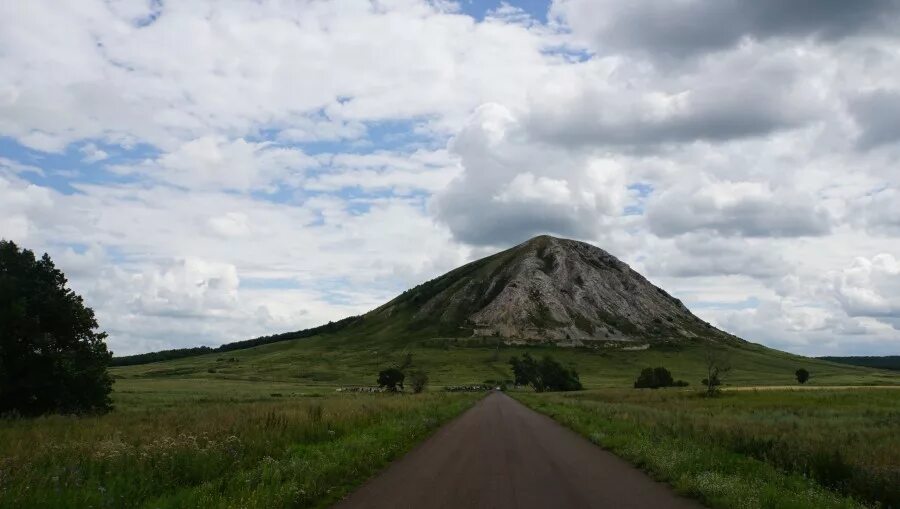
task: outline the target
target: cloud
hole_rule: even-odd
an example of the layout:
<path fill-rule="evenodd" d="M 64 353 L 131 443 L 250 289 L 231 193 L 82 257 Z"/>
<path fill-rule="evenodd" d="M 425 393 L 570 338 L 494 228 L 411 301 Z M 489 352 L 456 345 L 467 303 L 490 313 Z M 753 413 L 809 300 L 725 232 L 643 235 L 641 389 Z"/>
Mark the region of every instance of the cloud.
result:
<path fill-rule="evenodd" d="M 756 2 L 683 0 L 668 2 L 554 1 L 546 24 L 508 5 L 478 16 L 467 14 L 468 4 L 414 0 L 263 1 L 247 3 L 86 0 L 76 7 L 46 0 L 0 4 L 0 235 L 53 255 L 98 314 L 117 353 L 224 341 L 308 326 L 370 309 L 402 290 L 472 259 L 542 232 L 588 240 L 617 254 L 724 327 L 775 346 L 806 353 L 890 350 L 900 337 L 883 305 L 897 299 L 880 254 L 898 252 L 897 107 L 897 1 Z M 850 265 L 856 257 L 869 261 L 870 270 Z"/>
<path fill-rule="evenodd" d="M 530 137 L 565 145 L 620 146 L 639 146 L 666 143 L 686 143 L 698 140 L 721 141 L 766 135 L 776 131 L 800 127 L 817 119 L 825 108 L 822 92 L 809 77 L 813 59 L 805 58 L 778 48 L 750 46 L 683 72 L 663 72 L 615 59 L 605 64 L 589 63 L 578 66 L 574 72 L 563 73 L 532 93 L 526 122 Z"/>
<path fill-rule="evenodd" d="M 744 276 L 761 279 L 777 278 L 794 269 L 783 257 L 767 248 L 764 241 L 755 242 L 744 238 L 728 239 L 709 234 L 696 233 L 681 236 L 674 240 L 673 246 L 665 244 L 652 248 L 653 255 L 648 257 L 643 264 L 649 275 L 687 278 L 717 276 Z"/>
<path fill-rule="evenodd" d="M 890 33 L 900 13 L 900 6 L 895 0 L 862 0 L 857 2 L 809 0 L 786 2 L 775 0 L 760 0 L 749 2 L 738 0 L 682 0 L 667 2 L 648 0 L 621 2 L 610 0 L 554 0 L 551 12 L 598 51 L 606 53 L 613 52 L 639 53 L 652 58 L 682 58 L 732 48 L 746 39 L 763 40 L 774 38 L 813 38 L 831 41 L 859 35 Z"/>
<path fill-rule="evenodd" d="M 866 93 L 853 98 L 849 102 L 849 110 L 862 131 L 857 141 L 861 149 L 870 149 L 893 143 L 900 142 L 900 90 L 878 90 Z"/>
<path fill-rule="evenodd" d="M 154 180 L 193 189 L 216 188 L 242 191 L 271 189 L 275 183 L 293 177 L 302 178 L 304 169 L 317 165 L 315 159 L 304 154 L 301 150 L 279 147 L 270 142 L 249 142 L 243 139 L 229 140 L 222 137 L 208 136 L 185 142 L 173 151 L 135 165 L 118 165 L 113 168 L 120 173 L 138 173 Z"/>
<path fill-rule="evenodd" d="M 825 235 L 831 230 L 831 219 L 826 210 L 817 205 L 814 197 L 786 189 L 775 189 L 763 182 L 742 182 L 720 181 L 707 178 L 698 182 L 674 186 L 649 201 L 646 218 L 651 232 L 664 237 L 699 231 L 708 231 L 724 236 L 767 237 L 792 237 Z"/>
<path fill-rule="evenodd" d="M 79 150 L 84 156 L 82 160 L 87 163 L 95 163 L 106 159 L 110 156 L 106 152 L 100 149 L 94 143 L 88 143 L 81 147 Z"/>
<path fill-rule="evenodd" d="M 458 240 L 475 245 L 509 245 L 539 233 L 549 233 L 580 238 L 593 236 L 604 220 L 620 214 L 628 196 L 624 169 L 613 160 L 588 155 L 561 147 L 543 146 L 530 143 L 519 120 L 512 111 L 498 104 L 488 104 L 479 108 L 466 126 L 451 142 L 451 152 L 460 157 L 463 173 L 435 197 L 432 207 L 438 219 L 446 223 Z"/>
<path fill-rule="evenodd" d="M 858 257 L 850 267 L 832 275 L 832 287 L 836 298 L 849 316 L 858 317 L 870 317 L 884 320 L 900 330 L 900 273 L 900 261 L 890 254 L 882 253 L 870 258 Z"/>

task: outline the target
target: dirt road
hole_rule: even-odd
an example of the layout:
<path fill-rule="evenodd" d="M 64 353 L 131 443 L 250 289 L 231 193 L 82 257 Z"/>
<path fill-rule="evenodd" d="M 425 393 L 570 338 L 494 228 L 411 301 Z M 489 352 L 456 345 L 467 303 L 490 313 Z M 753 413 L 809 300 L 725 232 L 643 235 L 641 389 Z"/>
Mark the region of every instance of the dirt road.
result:
<path fill-rule="evenodd" d="M 463 415 L 439 430 L 429 439 L 334 507 L 342 509 L 370 508 L 413 509 L 448 508 L 475 508 L 494 509 L 517 508 L 607 508 L 611 509 L 646 508 L 702 508 L 700 504 L 676 495 L 668 486 L 654 481 L 624 461 L 598 447 L 549 418 L 535 412 L 502 393 L 492 393 Z"/>

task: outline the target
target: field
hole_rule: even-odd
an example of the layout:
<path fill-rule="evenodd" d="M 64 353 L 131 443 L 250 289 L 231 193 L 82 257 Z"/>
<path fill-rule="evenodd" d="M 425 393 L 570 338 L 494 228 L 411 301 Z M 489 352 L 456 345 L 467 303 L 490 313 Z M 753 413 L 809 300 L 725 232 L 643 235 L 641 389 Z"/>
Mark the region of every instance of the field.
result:
<path fill-rule="evenodd" d="M 529 352 L 536 356 L 548 354 L 577 369 L 585 386 L 589 388 L 629 387 L 643 367 L 666 366 L 675 378 L 685 380 L 696 386 L 705 375 L 704 358 L 708 348 L 701 344 L 687 343 L 676 346 L 653 347 L 642 351 L 576 349 L 555 347 L 496 347 L 496 340 L 489 338 L 467 342 L 434 338 L 423 340 L 394 340 L 390 328 L 362 335 L 340 333 L 277 343 L 248 349 L 189 357 L 165 362 L 114 368 L 112 374 L 122 380 L 151 380 L 182 379 L 205 380 L 200 385 L 221 381 L 251 381 L 332 388 L 343 385 L 372 385 L 380 369 L 402 363 L 407 354 L 411 355 L 415 368 L 427 371 L 433 386 L 454 385 L 510 378 L 509 357 Z M 728 346 L 719 347 L 734 367 L 726 382 L 733 385 L 795 385 L 794 372 L 803 366 L 812 373 L 809 385 L 900 385 L 900 373 L 810 359 L 748 343 L 740 348 Z"/>
<path fill-rule="evenodd" d="M 690 343 L 638 351 L 498 346 L 491 339 L 464 342 L 434 338 L 422 341 L 392 341 L 389 330 L 367 337 L 333 334 L 157 363 L 113 368 L 115 411 L 102 417 L 51 416 L 28 420 L 0 419 L 0 507 L 323 507 L 336 500 L 476 401 L 480 394 L 443 394 L 441 387 L 511 378 L 508 357 L 529 352 L 535 356 L 549 355 L 576 368 L 589 391 L 572 395 L 516 393 L 524 402 L 552 415 L 608 448 L 715 507 L 857 507 L 880 500 L 896 504 L 900 389 L 835 390 L 827 387 L 900 385 L 900 374 L 803 358 L 755 345 L 719 347 L 732 366 L 725 396 L 710 400 L 696 396 L 708 347 Z M 432 379 L 428 393 L 398 395 L 337 393 L 334 388 L 350 385 L 373 385 L 379 370 L 408 360 Z M 691 384 L 687 392 L 627 390 L 642 367 L 663 366 Z M 797 386 L 792 373 L 801 366 L 813 373 L 806 391 L 737 391 L 750 386 Z"/>
<path fill-rule="evenodd" d="M 102 417 L 51 416 L 34 419 L 0 420 L 0 508 L 200 507 L 321 507 L 333 502 L 417 443 L 440 425 L 470 406 L 478 395 L 437 393 L 416 395 L 356 394 L 322 394 L 296 386 L 277 383 L 179 380 L 119 381 L 115 394 L 116 410 Z"/>
<path fill-rule="evenodd" d="M 552 417 L 687 494 L 715 508 L 811 508 L 900 507 L 900 389 L 852 389 L 727 391 L 715 398 L 706 398 L 691 390 L 601 390 L 563 394 L 514 393 L 520 401 Z"/>

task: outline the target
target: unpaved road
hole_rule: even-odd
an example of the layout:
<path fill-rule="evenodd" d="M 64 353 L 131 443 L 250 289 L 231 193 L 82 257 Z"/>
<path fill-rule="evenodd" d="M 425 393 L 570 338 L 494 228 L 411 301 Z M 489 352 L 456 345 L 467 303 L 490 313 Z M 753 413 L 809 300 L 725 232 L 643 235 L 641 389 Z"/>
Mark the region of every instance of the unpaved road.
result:
<path fill-rule="evenodd" d="M 469 508 L 500 509 L 513 508 L 606 508 L 610 509 L 647 508 L 703 508 L 699 503 L 678 496 L 668 486 L 654 481 L 637 469 L 549 418 L 531 410 L 502 393 L 492 393 L 463 415 L 442 428 L 426 441 L 335 506 L 340 509 L 372 508 L 411 509 L 450 508 L 456 509 Z"/>

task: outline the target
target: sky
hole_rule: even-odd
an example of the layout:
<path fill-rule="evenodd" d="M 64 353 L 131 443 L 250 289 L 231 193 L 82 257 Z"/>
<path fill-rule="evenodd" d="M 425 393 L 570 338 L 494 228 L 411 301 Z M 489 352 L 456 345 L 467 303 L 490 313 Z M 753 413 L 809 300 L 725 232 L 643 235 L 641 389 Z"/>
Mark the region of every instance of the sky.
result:
<path fill-rule="evenodd" d="M 657 0 L 454 1 L 435 0 L 223 0 L 33 0 L 0 3 L 0 237 L 52 257 L 95 313 L 116 355 L 225 342 L 308 327 L 370 310 L 403 290 L 460 265 L 544 233 L 590 242 L 612 253 L 683 301 L 699 316 L 746 339 L 803 355 L 900 354 L 900 36 L 900 0 Z"/>

